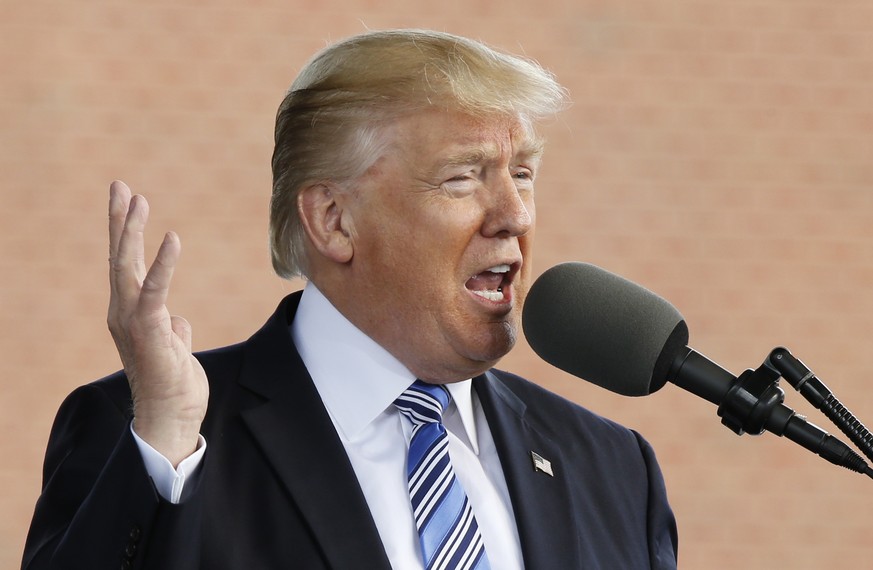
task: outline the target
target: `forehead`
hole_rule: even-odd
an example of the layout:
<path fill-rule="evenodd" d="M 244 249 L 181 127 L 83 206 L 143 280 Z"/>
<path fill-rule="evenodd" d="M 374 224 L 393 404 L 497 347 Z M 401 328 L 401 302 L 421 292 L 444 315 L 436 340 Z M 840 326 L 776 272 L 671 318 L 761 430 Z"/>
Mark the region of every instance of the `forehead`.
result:
<path fill-rule="evenodd" d="M 501 115 L 489 117 L 476 117 L 456 111 L 441 109 L 431 109 L 401 118 L 394 125 L 393 131 L 395 146 L 393 150 L 412 158 L 429 162 L 466 164 L 490 161 L 539 158 L 543 149 L 542 139 L 538 138 L 529 123 L 520 118 Z"/>

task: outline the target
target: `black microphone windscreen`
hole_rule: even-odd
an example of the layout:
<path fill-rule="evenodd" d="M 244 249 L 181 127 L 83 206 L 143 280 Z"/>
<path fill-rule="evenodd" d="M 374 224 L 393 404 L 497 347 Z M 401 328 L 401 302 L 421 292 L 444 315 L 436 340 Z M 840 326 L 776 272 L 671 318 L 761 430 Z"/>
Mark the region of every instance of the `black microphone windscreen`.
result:
<path fill-rule="evenodd" d="M 682 316 L 674 306 L 654 293 L 626 279 L 590 264 L 571 262 L 558 265 L 548 270 L 535 281 L 528 294 L 523 311 L 523 331 L 530 345 L 539 356 L 556 367 L 614 392 L 630 396 L 646 395 L 659 389 L 666 383 L 669 370 L 674 358 L 688 344 L 688 329 Z"/>

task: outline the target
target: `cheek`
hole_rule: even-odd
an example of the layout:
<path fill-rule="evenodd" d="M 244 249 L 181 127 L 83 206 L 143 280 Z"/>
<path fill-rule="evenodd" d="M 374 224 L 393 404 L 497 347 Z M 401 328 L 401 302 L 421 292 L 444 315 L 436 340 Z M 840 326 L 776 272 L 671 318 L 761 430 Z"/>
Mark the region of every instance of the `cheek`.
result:
<path fill-rule="evenodd" d="M 444 265 L 444 269 L 457 268 L 458 264 L 472 246 L 470 245 L 480 233 L 482 225 L 482 219 L 473 208 L 450 208 L 444 207 L 438 212 L 421 220 L 414 231 L 414 239 L 423 243 L 418 244 L 418 249 L 426 253 L 429 259 L 438 265 Z"/>

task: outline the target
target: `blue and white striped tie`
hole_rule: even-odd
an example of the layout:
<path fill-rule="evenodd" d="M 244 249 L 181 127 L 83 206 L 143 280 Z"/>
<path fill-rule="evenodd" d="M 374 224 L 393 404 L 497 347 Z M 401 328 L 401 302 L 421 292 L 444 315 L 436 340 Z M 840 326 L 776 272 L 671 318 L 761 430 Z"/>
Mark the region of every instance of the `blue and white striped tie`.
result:
<path fill-rule="evenodd" d="M 456 477 L 449 458 L 447 433 L 442 423 L 442 414 L 450 399 L 449 393 L 444 386 L 429 384 L 418 380 L 395 401 L 395 405 L 413 424 L 407 464 L 408 487 L 426 570 L 490 570 L 489 564 L 478 525 L 465 492 Z"/>

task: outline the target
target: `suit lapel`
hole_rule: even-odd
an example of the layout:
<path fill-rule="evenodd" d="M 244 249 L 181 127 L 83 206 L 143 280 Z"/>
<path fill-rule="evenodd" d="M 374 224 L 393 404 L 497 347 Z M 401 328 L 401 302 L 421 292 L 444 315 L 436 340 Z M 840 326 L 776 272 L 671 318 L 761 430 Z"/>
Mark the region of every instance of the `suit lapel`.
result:
<path fill-rule="evenodd" d="M 264 404 L 242 411 L 244 422 L 310 526 L 316 540 L 320 543 L 331 568 L 358 568 L 365 560 L 368 568 L 388 570 L 390 566 L 371 514 L 342 444 L 314 386 L 292 342 L 287 328 L 299 299 L 298 295 L 287 299 L 263 329 L 250 339 L 240 383 L 265 397 Z"/>
<path fill-rule="evenodd" d="M 526 405 L 491 372 L 474 379 L 474 385 L 492 433 L 504 473 L 513 508 L 519 534 L 526 570 L 581 567 L 578 546 L 578 531 L 570 498 L 569 473 L 565 472 L 562 452 L 559 445 L 526 420 Z M 536 470 L 531 451 L 550 463 Z M 553 475 L 547 473 L 549 466 Z"/>

